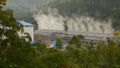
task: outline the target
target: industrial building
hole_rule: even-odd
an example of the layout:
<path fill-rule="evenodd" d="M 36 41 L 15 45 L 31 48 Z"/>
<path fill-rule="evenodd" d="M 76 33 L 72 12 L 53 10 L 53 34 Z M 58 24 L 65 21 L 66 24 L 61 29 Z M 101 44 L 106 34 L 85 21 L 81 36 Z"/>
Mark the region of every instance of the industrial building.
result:
<path fill-rule="evenodd" d="M 19 23 L 23 25 L 23 30 L 25 31 L 21 32 L 19 32 L 17 33 L 21 36 L 24 36 L 24 33 L 29 33 L 31 37 L 32 41 L 34 41 L 34 25 L 29 23 L 22 20 L 18 20 Z"/>
<path fill-rule="evenodd" d="M 35 38 L 36 41 L 39 42 L 50 43 L 48 42 L 54 41 L 57 39 L 55 38 L 60 38 L 64 41 L 62 42 L 67 42 L 75 35 L 83 35 L 84 37 L 85 38 L 81 41 L 86 42 L 91 42 L 102 41 L 106 41 L 108 37 L 109 38 L 113 38 L 114 37 L 113 33 L 99 33 L 87 32 L 83 32 L 69 31 L 56 30 L 52 30 L 40 29 L 41 30 L 37 30 L 34 32 Z"/>

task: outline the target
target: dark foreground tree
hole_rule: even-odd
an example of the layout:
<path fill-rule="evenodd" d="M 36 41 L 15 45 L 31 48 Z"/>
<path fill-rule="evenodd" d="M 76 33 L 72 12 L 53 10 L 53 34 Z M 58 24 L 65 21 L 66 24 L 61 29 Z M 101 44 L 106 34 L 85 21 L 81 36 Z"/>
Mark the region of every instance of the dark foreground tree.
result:
<path fill-rule="evenodd" d="M 35 62 L 36 57 L 36 53 L 34 49 L 31 47 L 30 43 L 25 41 L 25 38 L 19 37 L 18 33 L 17 32 L 21 30 L 22 30 L 22 28 L 20 24 L 16 23 L 16 19 L 14 18 L 12 10 L 8 9 L 6 9 L 4 8 L 6 1 L 7 0 L 0 0 L 0 68 L 29 68 L 27 67 L 32 68 L 34 68 L 38 65 L 35 65 L 36 61 Z"/>

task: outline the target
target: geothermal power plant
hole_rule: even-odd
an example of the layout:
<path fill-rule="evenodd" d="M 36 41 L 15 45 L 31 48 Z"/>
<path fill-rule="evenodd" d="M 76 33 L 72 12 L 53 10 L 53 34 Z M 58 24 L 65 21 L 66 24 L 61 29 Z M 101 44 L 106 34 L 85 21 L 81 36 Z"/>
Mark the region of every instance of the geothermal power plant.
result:
<path fill-rule="evenodd" d="M 82 16 L 80 17 L 76 17 L 70 18 L 61 16 L 58 12 L 56 12 L 45 14 L 41 12 L 39 14 L 38 12 L 35 16 L 34 14 L 34 17 L 38 25 L 38 30 L 35 31 L 35 37 L 37 41 L 39 41 L 46 40 L 47 42 L 52 41 L 53 41 L 57 38 L 61 38 L 62 40 L 67 41 L 71 39 L 74 35 L 83 35 L 85 40 L 89 41 L 93 40 L 92 41 L 104 40 L 105 42 L 108 37 L 110 38 L 114 37 L 113 32 L 112 25 L 110 20 L 106 21 L 95 20 L 94 18 Z"/>

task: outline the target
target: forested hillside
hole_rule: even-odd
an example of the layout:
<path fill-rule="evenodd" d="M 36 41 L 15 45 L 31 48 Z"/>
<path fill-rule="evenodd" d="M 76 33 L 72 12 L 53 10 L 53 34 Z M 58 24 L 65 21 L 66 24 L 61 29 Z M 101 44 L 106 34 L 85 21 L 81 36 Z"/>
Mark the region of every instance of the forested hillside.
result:
<path fill-rule="evenodd" d="M 31 0 L 20 0 L 18 3 L 18 0 L 8 0 L 7 2 L 7 6 L 8 8 L 12 8 L 14 10 L 14 14 L 17 19 L 24 19 L 26 21 L 35 23 L 35 21 L 33 17 L 33 13 L 34 14 L 36 10 L 39 10 L 42 8 L 43 9 L 47 7 L 56 8 L 58 9 L 59 13 L 63 16 L 71 17 L 76 16 L 74 17 L 84 16 L 88 16 L 93 17 L 100 20 L 107 20 L 105 19 L 111 18 L 113 22 L 113 27 L 118 30 L 120 29 L 120 0 L 33 0 L 35 1 Z M 38 12 L 40 11 L 36 11 Z M 45 10 L 46 12 L 46 9 Z"/>
<path fill-rule="evenodd" d="M 11 8 L 13 10 L 14 14 L 14 15 L 17 19 L 24 20 L 28 22 L 32 22 L 34 25 L 35 21 L 33 17 L 34 12 L 37 8 L 38 10 L 38 7 L 45 5 L 51 1 L 52 0 L 7 0 L 6 7 L 7 8 Z"/>
<path fill-rule="evenodd" d="M 67 16 L 71 17 L 74 16 L 78 16 L 82 15 L 89 16 L 93 17 L 97 19 L 105 20 L 109 18 L 111 18 L 113 22 L 113 27 L 116 29 L 120 29 L 118 28 L 120 25 L 120 19 L 119 21 L 120 17 L 120 0 L 55 0 L 48 5 L 51 6 L 53 8 L 57 8 L 59 11 L 63 16 Z"/>

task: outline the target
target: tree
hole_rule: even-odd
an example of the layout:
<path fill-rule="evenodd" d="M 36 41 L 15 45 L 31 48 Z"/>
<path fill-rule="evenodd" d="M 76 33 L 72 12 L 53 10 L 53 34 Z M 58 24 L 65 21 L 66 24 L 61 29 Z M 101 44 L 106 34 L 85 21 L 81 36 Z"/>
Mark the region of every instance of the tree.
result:
<path fill-rule="evenodd" d="M 0 68 L 25 68 L 29 67 L 30 68 L 34 68 L 38 66 L 36 65 L 35 65 L 37 61 L 35 60 L 36 58 L 36 53 L 34 49 L 35 48 L 32 48 L 30 43 L 25 41 L 25 38 L 24 36 L 24 38 L 19 36 L 17 32 L 21 30 L 22 30 L 22 26 L 16 22 L 16 20 L 14 16 L 13 17 L 13 13 L 12 10 L 8 9 L 5 9 L 4 6 L 6 2 L 6 0 L 0 0 Z M 26 37 L 27 38 L 30 40 L 30 38 L 31 37 L 27 36 Z"/>
<path fill-rule="evenodd" d="M 78 47 L 80 47 L 81 43 L 81 39 L 83 39 L 85 37 L 81 35 L 76 35 L 78 36 L 73 36 L 69 42 L 67 43 L 75 45 Z"/>
<path fill-rule="evenodd" d="M 0 0 L 0 7 L 1 5 L 0 14 L 0 45 L 9 45 L 7 44 L 11 45 L 14 44 L 14 45 L 18 43 L 20 38 L 17 32 L 18 31 L 21 29 L 21 25 L 16 23 L 16 19 L 14 18 L 12 10 L 8 9 L 5 9 L 3 8 L 5 4 L 6 0 L 2 0 L 1 2 Z"/>
<path fill-rule="evenodd" d="M 57 38 L 56 41 L 56 46 L 55 44 L 56 48 L 61 49 L 63 47 L 62 42 L 60 38 Z"/>

